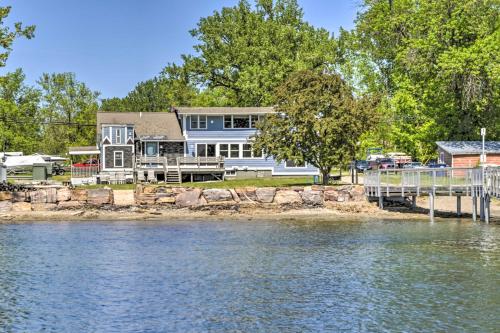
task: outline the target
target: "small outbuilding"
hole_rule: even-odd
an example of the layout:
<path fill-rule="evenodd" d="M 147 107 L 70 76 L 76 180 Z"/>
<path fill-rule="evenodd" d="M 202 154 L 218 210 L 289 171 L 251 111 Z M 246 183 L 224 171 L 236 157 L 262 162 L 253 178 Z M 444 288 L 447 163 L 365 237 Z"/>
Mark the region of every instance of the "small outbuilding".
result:
<path fill-rule="evenodd" d="M 454 167 L 474 167 L 479 165 L 480 159 L 482 152 L 482 141 L 436 141 L 438 148 L 439 163 L 445 163 L 449 166 Z M 493 165 L 500 165 L 500 141 L 486 141 L 485 144 L 486 164 Z"/>

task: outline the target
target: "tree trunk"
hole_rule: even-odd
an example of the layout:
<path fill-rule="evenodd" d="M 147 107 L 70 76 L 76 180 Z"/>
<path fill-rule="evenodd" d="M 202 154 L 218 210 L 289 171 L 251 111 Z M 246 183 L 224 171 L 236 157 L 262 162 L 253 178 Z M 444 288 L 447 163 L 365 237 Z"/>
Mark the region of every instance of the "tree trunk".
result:
<path fill-rule="evenodd" d="M 329 177 L 329 169 L 327 170 L 321 170 L 322 178 L 322 184 L 324 185 L 328 185 Z"/>

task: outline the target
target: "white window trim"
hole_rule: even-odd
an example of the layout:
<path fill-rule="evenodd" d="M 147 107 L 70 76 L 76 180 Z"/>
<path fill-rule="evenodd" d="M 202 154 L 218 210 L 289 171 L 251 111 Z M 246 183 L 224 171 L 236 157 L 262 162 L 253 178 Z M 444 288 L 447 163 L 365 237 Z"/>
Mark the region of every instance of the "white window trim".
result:
<path fill-rule="evenodd" d="M 197 150 L 198 145 L 205 145 L 205 150 L 206 154 L 208 152 L 208 148 L 207 145 L 215 145 L 215 149 L 216 149 L 215 153 L 215 157 L 219 156 L 218 155 L 218 144 L 210 143 L 196 143 L 195 146 L 195 157 L 201 157 L 199 156 L 198 155 L 198 148 Z M 203 157 L 207 157 L 206 155 L 204 156 L 200 156 Z"/>
<path fill-rule="evenodd" d="M 250 115 L 246 115 L 248 117 L 249 123 L 249 127 L 241 128 L 235 128 L 234 125 L 234 115 L 226 115 L 223 116 L 223 128 L 226 129 L 234 129 L 239 130 L 252 129 L 256 129 L 256 127 L 252 127 L 252 118 L 253 116 L 257 117 L 257 121 L 259 121 L 260 116 L 259 115 L 255 115 L 249 114 Z M 226 127 L 225 121 L 225 117 L 228 116 L 232 117 L 231 118 L 231 127 Z M 237 115 L 240 116 L 245 116 L 245 115 Z"/>
<path fill-rule="evenodd" d="M 217 143 L 216 146 L 216 155 L 221 157 L 220 152 L 220 144 L 224 144 L 228 145 L 228 157 L 223 157 L 226 159 L 246 159 L 244 160 L 256 159 L 254 160 L 264 159 L 264 153 L 263 155 L 259 157 L 255 157 L 253 151 L 253 149 L 251 149 L 251 157 L 243 157 L 243 144 L 247 144 L 254 145 L 251 143 L 231 142 L 227 142 L 222 143 Z M 235 145 L 237 144 L 238 146 L 238 157 L 231 157 L 231 145 Z"/>
<path fill-rule="evenodd" d="M 190 126 L 191 130 L 207 129 L 207 124 L 208 120 L 207 115 L 191 115 L 190 122 Z M 205 119 L 205 125 L 204 127 L 200 127 L 200 117 L 204 117 Z M 197 127 L 193 127 L 193 120 L 195 116 L 196 122 L 195 122 Z"/>
<path fill-rule="evenodd" d="M 124 166 L 124 151 L 114 151 L 113 154 L 113 164 L 114 168 L 123 168 Z M 117 153 L 121 153 L 121 161 L 122 161 L 121 165 L 117 165 L 116 162 L 116 157 Z"/>
<path fill-rule="evenodd" d="M 121 129 L 122 129 L 120 126 L 119 128 L 115 128 L 115 138 L 116 144 L 120 144 L 122 143 L 121 140 Z"/>

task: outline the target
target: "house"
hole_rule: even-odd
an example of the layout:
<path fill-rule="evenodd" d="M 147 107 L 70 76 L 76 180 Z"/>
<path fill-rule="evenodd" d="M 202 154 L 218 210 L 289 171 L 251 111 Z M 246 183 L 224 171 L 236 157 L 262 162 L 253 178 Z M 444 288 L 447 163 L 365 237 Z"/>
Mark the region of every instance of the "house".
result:
<path fill-rule="evenodd" d="M 97 129 L 98 145 L 101 151 L 101 172 L 126 172 L 142 177 L 143 173 L 158 180 L 177 181 L 198 181 L 229 178 L 249 178 L 275 176 L 308 175 L 319 175 L 317 168 L 306 164 L 298 165 L 292 162 L 277 163 L 271 158 L 266 158 L 261 154 L 256 154 L 252 148 L 252 138 L 256 133 L 256 123 L 268 114 L 273 112 L 273 108 L 263 107 L 178 107 L 169 112 L 98 112 L 97 117 Z"/>
<path fill-rule="evenodd" d="M 435 143 L 438 145 L 439 163 L 445 163 L 452 167 L 474 167 L 480 164 L 480 156 L 482 153 L 482 141 L 439 141 Z M 485 144 L 486 164 L 500 165 L 500 141 L 486 141 Z"/>

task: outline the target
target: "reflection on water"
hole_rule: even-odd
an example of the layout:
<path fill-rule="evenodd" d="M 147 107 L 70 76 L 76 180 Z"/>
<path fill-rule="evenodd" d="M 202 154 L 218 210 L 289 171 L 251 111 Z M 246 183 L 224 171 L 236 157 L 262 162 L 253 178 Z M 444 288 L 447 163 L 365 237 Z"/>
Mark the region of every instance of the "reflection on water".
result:
<path fill-rule="evenodd" d="M 0 225 L 0 331 L 111 332 L 177 331 L 182 332 L 269 331 L 278 332 L 331 331 L 494 332 L 500 327 L 498 312 L 500 305 L 500 226 L 464 224 L 452 222 L 430 223 L 374 221 L 366 222 L 294 222 L 242 221 L 196 222 L 183 221 L 163 223 L 132 222 L 126 223 L 45 223 Z"/>

